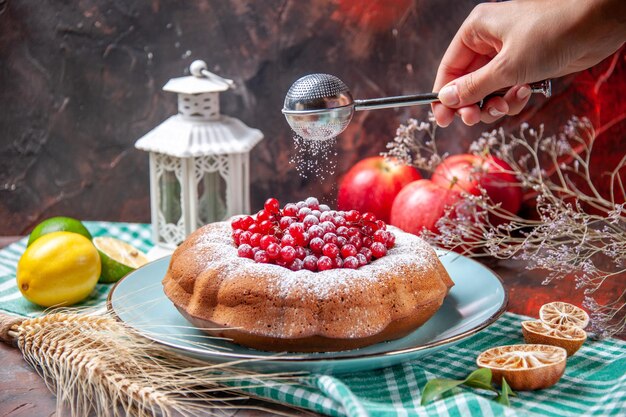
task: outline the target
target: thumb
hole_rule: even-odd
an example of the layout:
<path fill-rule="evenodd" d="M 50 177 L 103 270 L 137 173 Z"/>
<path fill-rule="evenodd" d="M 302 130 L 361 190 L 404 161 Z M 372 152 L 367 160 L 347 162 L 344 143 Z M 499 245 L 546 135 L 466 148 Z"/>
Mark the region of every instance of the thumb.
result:
<path fill-rule="evenodd" d="M 444 106 L 456 108 L 478 103 L 489 94 L 500 89 L 514 85 L 516 83 L 511 81 L 503 69 L 499 59 L 494 58 L 485 65 L 474 71 L 460 77 L 450 82 L 441 89 L 438 95 L 440 101 Z"/>

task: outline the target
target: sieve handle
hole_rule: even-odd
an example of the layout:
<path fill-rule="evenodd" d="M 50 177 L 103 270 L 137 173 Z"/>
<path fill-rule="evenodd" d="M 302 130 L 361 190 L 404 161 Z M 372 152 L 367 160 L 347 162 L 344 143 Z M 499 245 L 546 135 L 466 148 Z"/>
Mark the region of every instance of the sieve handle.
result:
<path fill-rule="evenodd" d="M 438 93 L 425 93 L 421 94 L 376 98 L 372 99 L 354 100 L 355 109 L 356 111 L 410 106 L 428 104 L 438 101 Z M 544 80 L 542 81 L 530 84 L 531 92 L 543 94 L 547 98 L 551 96 L 551 80 Z M 505 88 L 496 91 L 486 97 L 478 103 L 481 108 L 483 103 L 490 98 L 505 95 L 509 88 Z"/>

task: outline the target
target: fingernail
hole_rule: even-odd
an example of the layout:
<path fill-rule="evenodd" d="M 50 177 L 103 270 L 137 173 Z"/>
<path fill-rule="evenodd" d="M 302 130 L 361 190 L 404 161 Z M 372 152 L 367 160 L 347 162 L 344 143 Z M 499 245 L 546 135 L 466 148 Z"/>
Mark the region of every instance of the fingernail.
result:
<path fill-rule="evenodd" d="M 456 85 L 450 85 L 441 89 L 438 95 L 439 101 L 443 104 L 447 106 L 453 106 L 459 104 L 460 101 Z"/>
<path fill-rule="evenodd" d="M 517 98 L 521 100 L 526 99 L 531 93 L 531 89 L 525 86 L 521 86 L 523 87 L 520 87 L 516 94 Z"/>
<path fill-rule="evenodd" d="M 504 115 L 505 113 L 500 111 L 497 109 L 493 107 L 492 107 L 490 108 L 489 108 L 488 112 L 491 116 L 495 117 L 499 117 Z"/>

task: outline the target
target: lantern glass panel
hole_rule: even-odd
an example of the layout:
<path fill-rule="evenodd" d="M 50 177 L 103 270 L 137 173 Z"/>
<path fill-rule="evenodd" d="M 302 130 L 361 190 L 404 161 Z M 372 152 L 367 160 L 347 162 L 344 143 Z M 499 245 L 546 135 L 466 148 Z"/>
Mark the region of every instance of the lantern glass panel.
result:
<path fill-rule="evenodd" d="M 223 220 L 226 216 L 227 212 L 226 201 L 226 197 L 227 185 L 225 180 L 219 172 L 208 172 L 203 174 L 198 183 L 197 189 L 198 203 L 198 212 L 197 227 L 213 222 Z"/>
<path fill-rule="evenodd" d="M 174 172 L 172 171 L 163 171 L 159 178 L 158 184 L 159 192 L 159 209 L 166 223 L 177 224 L 182 216 L 181 193 L 181 185 Z"/>

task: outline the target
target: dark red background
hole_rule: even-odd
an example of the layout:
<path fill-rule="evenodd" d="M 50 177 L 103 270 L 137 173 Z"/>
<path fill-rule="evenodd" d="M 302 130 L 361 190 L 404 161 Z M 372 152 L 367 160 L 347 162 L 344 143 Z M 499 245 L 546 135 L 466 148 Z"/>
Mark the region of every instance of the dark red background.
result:
<path fill-rule="evenodd" d="M 42 219 L 56 214 L 88 219 L 149 222 L 147 155 L 134 149 L 134 141 L 176 111 L 176 96 L 160 91 L 167 79 L 182 75 L 193 59 L 205 59 L 213 71 L 236 80 L 240 88 L 222 96 L 222 110 L 265 132 L 266 139 L 252 151 L 252 209 L 257 209 L 270 194 L 284 201 L 315 194 L 331 201 L 335 198 L 337 178 L 360 158 L 381 153 L 398 125 L 409 117 L 425 118 L 427 108 L 409 108 L 358 113 L 347 132 L 340 137 L 337 174 L 326 181 L 300 178 L 289 161 L 293 152 L 291 134 L 280 112 L 285 92 L 296 78 L 311 72 L 329 72 L 343 78 L 357 98 L 430 91 L 439 60 L 457 28 L 477 2 L 467 0 L 379 1 L 335 0 L 313 1 L 138 1 L 70 1 L 0 0 L 0 235 L 23 234 Z M 594 174 L 607 190 L 604 173 L 623 156 L 626 143 L 626 56 L 623 50 L 589 71 L 554 81 L 554 97 L 546 101 L 536 96 L 523 114 L 502 122 L 507 129 L 514 129 L 524 119 L 532 124 L 545 123 L 547 132 L 554 132 L 572 115 L 590 117 L 600 134 Z M 468 128 L 456 121 L 450 128 L 438 130 L 443 150 L 461 152 L 486 126 Z"/>

